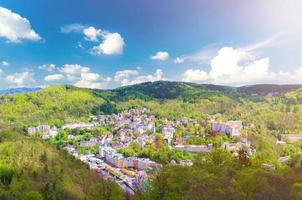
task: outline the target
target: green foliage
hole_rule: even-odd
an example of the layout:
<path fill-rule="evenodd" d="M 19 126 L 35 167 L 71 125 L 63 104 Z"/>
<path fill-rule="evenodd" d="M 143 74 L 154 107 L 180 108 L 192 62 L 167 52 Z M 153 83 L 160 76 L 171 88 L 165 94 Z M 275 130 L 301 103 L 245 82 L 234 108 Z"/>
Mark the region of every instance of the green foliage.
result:
<path fill-rule="evenodd" d="M 25 193 L 24 198 L 24 200 L 43 200 L 43 196 L 38 192 L 34 191 L 30 191 L 30 192 Z"/>
<path fill-rule="evenodd" d="M 15 174 L 13 169 L 12 169 L 8 166 L 4 164 L 0 164 L 0 183 L 5 186 L 11 185 L 10 184 L 14 175 Z"/>
<path fill-rule="evenodd" d="M 97 105 L 104 103 L 104 99 L 94 97 L 90 91 L 88 90 L 62 86 L 53 86 L 37 92 L 26 94 L 6 95 L 0 97 L 0 124 L 14 124 L 20 128 L 25 125 L 37 125 L 46 123 L 52 125 L 61 126 L 65 122 L 69 122 L 81 120 L 87 121 L 92 109 Z"/>
<path fill-rule="evenodd" d="M 201 156 L 197 157 L 193 167 L 177 166 L 168 165 L 156 175 L 152 182 L 150 187 L 142 194 L 140 198 L 148 200 L 155 199 L 199 199 L 203 200 L 236 199 L 258 200 L 277 199 L 300 199 L 302 188 L 300 183 L 302 179 L 301 171 L 301 167 L 290 170 L 285 169 L 275 172 L 249 165 L 241 166 L 240 163 L 242 161 L 233 158 L 229 153 L 222 150 L 216 150 L 205 157 Z"/>
<path fill-rule="evenodd" d="M 165 142 L 161 134 L 157 134 L 156 136 L 156 140 L 155 144 L 148 144 L 143 148 L 136 142 L 131 143 L 128 147 L 119 149 L 119 152 L 123 154 L 127 157 L 135 156 L 138 157 L 146 157 L 151 159 L 160 163 L 166 164 L 173 160 L 177 162 L 181 161 L 179 160 L 191 159 L 194 157 L 189 153 L 185 151 L 174 149 L 169 148 L 165 143 Z"/>
<path fill-rule="evenodd" d="M 65 152 L 39 140 L 19 135 L 12 140 L 7 140 L 0 143 L 0 199 L 52 199 L 123 199 L 123 194 L 119 186 L 111 182 L 107 182 L 101 179 L 98 174 L 91 172 L 88 166 Z"/>

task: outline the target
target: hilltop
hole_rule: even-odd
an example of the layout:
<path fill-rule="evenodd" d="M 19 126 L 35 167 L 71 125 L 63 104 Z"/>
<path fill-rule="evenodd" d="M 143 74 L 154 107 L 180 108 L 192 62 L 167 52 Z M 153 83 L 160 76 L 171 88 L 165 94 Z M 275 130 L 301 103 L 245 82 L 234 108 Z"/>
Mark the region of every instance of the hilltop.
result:
<path fill-rule="evenodd" d="M 53 125 L 60 126 L 65 122 L 82 121 L 88 121 L 91 114 L 106 114 L 115 113 L 134 106 L 145 106 L 151 108 L 156 112 L 170 116 L 183 113 L 191 115 L 200 113 L 209 114 L 219 112 L 235 112 L 234 107 L 244 99 L 252 102 L 256 99 L 259 102 L 265 103 L 268 95 L 280 97 L 285 100 L 293 96 L 297 99 L 298 89 L 301 85 L 261 85 L 238 87 L 233 87 L 214 85 L 179 82 L 160 81 L 156 82 L 148 82 L 130 86 L 122 87 L 110 90 L 85 89 L 72 86 L 53 86 L 30 93 L 4 95 L 0 96 L 1 100 L 0 105 L 0 126 L 7 124 L 26 128 L 27 125 L 36 125 L 46 123 Z M 244 108 L 247 102 L 239 104 Z M 168 112 L 163 113 L 164 110 Z"/>

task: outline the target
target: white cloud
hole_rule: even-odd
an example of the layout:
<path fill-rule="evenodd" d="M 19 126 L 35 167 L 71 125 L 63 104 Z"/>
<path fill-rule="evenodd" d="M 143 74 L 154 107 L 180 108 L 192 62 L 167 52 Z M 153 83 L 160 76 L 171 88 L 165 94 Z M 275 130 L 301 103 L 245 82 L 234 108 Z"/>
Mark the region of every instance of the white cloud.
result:
<path fill-rule="evenodd" d="M 60 74 L 52 74 L 45 76 L 44 80 L 49 82 L 52 81 L 56 81 L 64 79 L 71 84 L 73 84 L 78 87 L 91 88 L 95 88 L 102 89 L 106 88 L 108 84 L 111 80 L 110 78 L 104 78 L 100 75 L 97 73 L 93 73 L 89 67 L 82 66 L 78 64 L 66 64 L 61 67 L 55 67 L 54 69 L 60 72 Z M 43 70 L 44 68 L 44 64 L 42 68 Z M 45 66 L 49 67 L 49 64 Z"/>
<path fill-rule="evenodd" d="M 251 52 L 243 51 L 243 49 L 235 49 L 232 47 L 224 47 L 219 50 L 217 55 L 211 60 L 210 64 L 211 68 L 209 72 L 204 71 L 200 69 L 189 69 L 185 71 L 182 75 L 184 81 L 189 81 L 201 83 L 210 83 L 235 86 L 255 84 L 264 83 L 280 83 L 280 79 L 284 79 L 286 77 L 292 80 L 298 80 L 297 75 L 300 74 L 299 76 L 302 78 L 302 73 L 288 73 L 280 72 L 276 73 L 269 70 L 270 59 L 266 57 L 259 58 L 252 53 Z M 287 78 L 287 83 L 291 82 L 298 83 L 294 81 L 290 81 Z"/>
<path fill-rule="evenodd" d="M 9 63 L 6 61 L 1 61 L 1 65 L 5 66 L 9 66 Z"/>
<path fill-rule="evenodd" d="M 183 76 L 183 81 L 192 82 L 202 82 L 207 81 L 209 77 L 208 78 L 208 74 L 204 71 L 197 69 L 189 69 L 185 71 L 182 76 Z"/>
<path fill-rule="evenodd" d="M 102 34 L 102 38 L 103 40 L 98 46 L 94 46 L 92 49 L 91 53 L 95 55 L 103 55 L 101 54 L 108 55 L 123 54 L 123 49 L 125 44 L 124 40 L 120 34 L 118 33 L 103 32 Z"/>
<path fill-rule="evenodd" d="M 75 86 L 84 88 L 88 88 L 103 89 L 107 88 L 108 83 L 110 80 L 110 78 L 106 79 L 102 78 L 99 74 L 95 73 L 82 73 L 81 76 L 80 80 L 75 83 Z"/>
<path fill-rule="evenodd" d="M 173 62 L 176 64 L 179 64 L 184 63 L 185 59 L 181 57 L 176 57 Z"/>
<path fill-rule="evenodd" d="M 122 71 L 118 71 L 115 73 L 114 80 L 117 81 L 121 81 L 123 79 L 127 78 L 131 76 L 135 76 L 139 74 L 139 71 L 135 70 L 124 70 Z"/>
<path fill-rule="evenodd" d="M 47 75 L 44 79 L 44 80 L 49 82 L 50 81 L 54 81 L 61 80 L 65 78 L 65 76 L 61 74 L 50 74 L 52 75 Z"/>
<path fill-rule="evenodd" d="M 7 81 L 10 86 L 17 87 L 22 87 L 30 85 L 33 81 L 34 82 L 33 76 L 34 74 L 30 72 L 26 71 L 26 72 L 19 73 L 15 73 L 12 75 L 10 75 L 6 76 L 5 80 Z"/>
<path fill-rule="evenodd" d="M 37 41 L 41 39 L 41 37 L 31 28 L 31 24 L 30 23 L 27 19 L 22 17 L 18 14 L 11 11 L 3 7 L 0 7 L 0 37 L 5 37 L 8 41 L 17 43 L 22 41 L 23 40 L 30 40 Z"/>
<path fill-rule="evenodd" d="M 153 74 L 146 75 L 142 75 L 136 76 L 131 79 L 126 78 L 121 80 L 121 82 L 122 86 L 131 85 L 146 82 L 152 82 L 162 80 L 164 80 L 163 75 L 163 73 L 161 69 L 157 69 L 155 73 Z"/>
<path fill-rule="evenodd" d="M 124 39 L 123 38 L 119 33 L 115 32 L 113 33 L 105 30 L 94 28 L 96 27 L 90 26 L 88 27 L 84 25 L 80 24 L 72 24 L 61 27 L 61 32 L 64 33 L 70 33 L 74 32 L 79 33 L 83 33 L 84 35 L 84 39 L 91 42 L 96 42 L 101 41 L 100 45 L 95 46 L 91 49 L 90 53 L 94 55 L 116 55 L 123 54 L 123 49 L 125 45 Z M 83 49 L 82 43 L 78 43 L 77 47 Z"/>
<path fill-rule="evenodd" d="M 66 64 L 58 70 L 60 70 L 62 72 L 68 75 L 78 75 L 83 73 L 87 73 L 90 72 L 90 68 L 82 66 L 78 64 Z"/>
<path fill-rule="evenodd" d="M 85 39 L 89 41 L 96 42 L 98 41 L 98 37 L 102 36 L 101 35 L 101 31 L 100 29 L 96 29 L 96 28 L 91 26 L 89 27 L 84 29 L 83 32 L 85 36 Z"/>
<path fill-rule="evenodd" d="M 187 63 L 200 65 L 201 64 L 210 64 L 212 58 L 216 56 L 218 51 L 222 48 L 222 44 L 213 44 L 203 48 L 199 51 L 190 54 L 182 55 L 176 58 L 174 61 L 175 64 L 180 64 L 177 62 L 177 58 L 179 58 Z M 286 43 L 288 39 L 292 37 L 290 32 L 279 32 L 261 41 L 241 47 L 236 49 L 241 51 L 244 52 L 252 52 L 256 54 L 254 51 L 272 47 Z"/>
<path fill-rule="evenodd" d="M 75 23 L 73 24 L 66 25 L 60 28 L 61 32 L 64 33 L 68 33 L 77 32 L 79 33 L 83 31 L 86 27 L 85 25 Z"/>
<path fill-rule="evenodd" d="M 37 69 L 44 70 L 50 72 L 52 72 L 56 70 L 58 68 L 53 64 L 45 64 L 37 67 L 39 68 Z"/>
<path fill-rule="evenodd" d="M 158 52 L 154 55 L 149 58 L 152 60 L 154 60 L 165 61 L 169 59 L 169 53 L 165 51 L 160 51 Z"/>

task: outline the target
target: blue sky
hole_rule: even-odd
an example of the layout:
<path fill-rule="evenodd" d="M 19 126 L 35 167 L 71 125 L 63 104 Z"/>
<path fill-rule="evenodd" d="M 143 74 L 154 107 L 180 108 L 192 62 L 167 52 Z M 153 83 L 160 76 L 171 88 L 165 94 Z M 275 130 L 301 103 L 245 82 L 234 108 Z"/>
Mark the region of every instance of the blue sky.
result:
<path fill-rule="evenodd" d="M 263 83 L 302 83 L 302 30 L 301 15 L 302 3 L 298 0 L 291 0 L 285 3 L 281 0 L 253 1 L 231 0 L 155 0 L 151 1 L 133 0 L 120 1 L 116 0 L 105 1 L 99 0 L 76 1 L 60 0 L 25 0 L 21 2 L 17 0 L 2 0 L 0 4 L 0 88 L 46 86 L 56 84 L 73 84 L 80 87 L 101 88 L 111 88 L 148 81 L 164 80 L 187 81 L 201 83 L 210 83 L 236 86 Z"/>

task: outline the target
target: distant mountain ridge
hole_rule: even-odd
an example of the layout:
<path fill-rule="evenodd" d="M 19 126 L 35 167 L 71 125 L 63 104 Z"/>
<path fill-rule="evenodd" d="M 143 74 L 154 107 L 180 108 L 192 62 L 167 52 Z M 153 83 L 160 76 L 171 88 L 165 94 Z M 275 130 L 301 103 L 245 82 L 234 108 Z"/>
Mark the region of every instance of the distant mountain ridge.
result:
<path fill-rule="evenodd" d="M 28 88 L 25 87 L 21 88 L 12 88 L 8 89 L 0 90 L 0 94 L 11 94 L 24 93 L 28 93 L 37 91 L 43 89 L 41 88 Z"/>
<path fill-rule="evenodd" d="M 267 84 L 262 84 L 236 87 L 210 84 L 201 84 L 186 82 L 160 81 L 154 82 L 147 82 L 139 84 L 122 87 L 117 88 L 112 90 L 106 90 L 109 94 L 111 100 L 116 99 L 124 99 L 133 96 L 145 98 L 168 99 L 179 98 L 185 99 L 189 97 L 199 98 L 208 97 L 212 95 L 217 95 L 221 94 L 236 98 L 237 97 L 262 96 L 281 96 L 288 92 L 291 92 L 297 90 L 302 87 L 302 85 L 289 85 Z"/>
<path fill-rule="evenodd" d="M 136 95 L 139 93 L 142 96 L 146 95 L 146 97 L 159 98 L 175 98 L 181 96 L 185 96 L 187 93 L 194 94 L 206 91 L 217 92 L 229 93 L 236 94 L 240 96 L 264 96 L 269 95 L 276 96 L 280 95 L 302 88 L 302 84 L 292 84 L 294 85 L 287 84 L 283 85 L 275 84 L 261 84 L 242 86 L 238 87 L 218 85 L 212 84 L 200 84 L 188 82 L 166 81 L 158 81 L 154 82 L 146 82 L 138 84 L 120 87 L 113 89 L 106 90 L 92 89 L 92 91 L 101 91 L 110 93 L 110 96 L 122 98 L 123 96 Z M 0 94 L 6 94 L 29 93 L 37 91 L 43 89 L 37 87 L 33 88 L 24 87 L 22 88 L 12 88 L 0 90 Z M 117 94 L 112 96 L 112 93 Z"/>
<path fill-rule="evenodd" d="M 278 95 L 283 94 L 288 92 L 298 90 L 296 89 L 302 88 L 302 85 L 298 84 L 289 85 L 289 84 L 284 85 L 272 84 L 256 84 L 258 85 L 244 86 L 237 88 L 243 93 L 247 95 Z"/>

